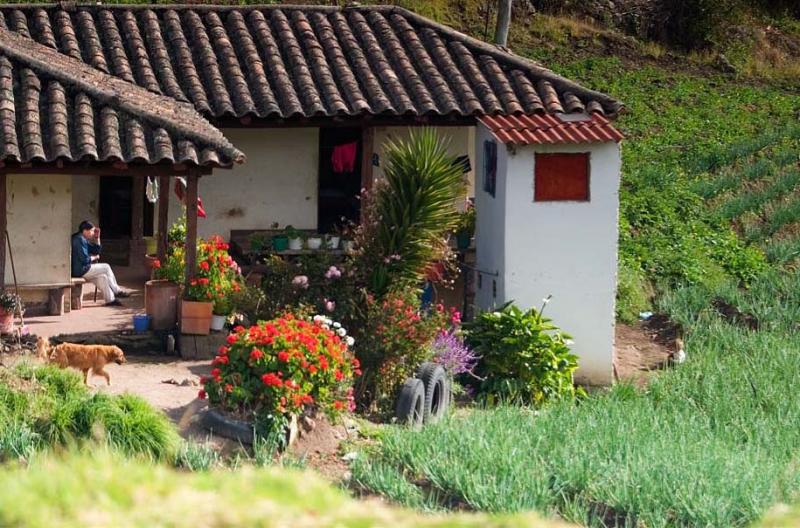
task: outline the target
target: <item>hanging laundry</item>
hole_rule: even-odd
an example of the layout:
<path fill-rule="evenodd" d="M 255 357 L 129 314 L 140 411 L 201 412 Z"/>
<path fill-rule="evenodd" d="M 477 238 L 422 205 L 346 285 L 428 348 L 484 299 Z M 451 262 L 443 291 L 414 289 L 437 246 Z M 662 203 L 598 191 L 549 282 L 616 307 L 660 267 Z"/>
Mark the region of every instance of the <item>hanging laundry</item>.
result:
<path fill-rule="evenodd" d="M 332 159 L 331 157 L 333 171 L 336 173 L 349 173 L 354 171 L 357 149 L 357 142 L 353 142 L 336 146 L 333 148 Z"/>
<path fill-rule="evenodd" d="M 176 177 L 175 180 L 174 191 L 179 200 L 185 205 L 185 196 L 187 187 L 187 183 L 185 177 Z M 205 218 L 207 216 L 202 204 L 202 200 L 198 195 L 197 212 L 197 216 L 201 218 Z"/>
<path fill-rule="evenodd" d="M 146 197 L 150 203 L 156 203 L 158 199 L 159 191 L 159 185 L 157 180 L 153 177 L 148 176 L 146 184 Z"/>

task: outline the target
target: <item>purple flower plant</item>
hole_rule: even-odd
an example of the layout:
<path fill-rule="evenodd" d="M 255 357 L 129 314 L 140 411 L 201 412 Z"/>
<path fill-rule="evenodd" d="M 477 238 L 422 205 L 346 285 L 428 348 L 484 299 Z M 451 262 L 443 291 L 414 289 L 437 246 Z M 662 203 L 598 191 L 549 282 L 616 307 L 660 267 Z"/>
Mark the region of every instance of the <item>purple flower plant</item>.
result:
<path fill-rule="evenodd" d="M 464 341 L 452 332 L 442 332 L 435 338 L 431 344 L 431 349 L 433 353 L 433 361 L 443 366 L 448 373 L 453 376 L 465 373 L 472 373 L 480 358 L 469 348 L 462 342 Z"/>

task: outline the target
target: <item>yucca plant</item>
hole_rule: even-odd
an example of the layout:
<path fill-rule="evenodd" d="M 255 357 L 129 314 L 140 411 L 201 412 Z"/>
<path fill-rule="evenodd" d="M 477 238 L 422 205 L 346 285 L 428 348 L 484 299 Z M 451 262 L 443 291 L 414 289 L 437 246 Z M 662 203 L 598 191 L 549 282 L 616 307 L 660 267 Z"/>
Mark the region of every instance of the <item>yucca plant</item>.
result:
<path fill-rule="evenodd" d="M 418 286 L 430 264 L 447 253 L 446 235 L 457 226 L 458 216 L 455 206 L 456 200 L 462 197 L 465 187 L 461 166 L 446 152 L 446 146 L 433 129 L 425 128 L 418 131 L 412 131 L 408 139 L 391 140 L 385 147 L 384 178 L 377 183 L 366 200 L 365 219 L 358 237 L 361 252 L 360 264 L 365 276 L 367 288 L 374 296 L 381 297 L 392 290 Z"/>

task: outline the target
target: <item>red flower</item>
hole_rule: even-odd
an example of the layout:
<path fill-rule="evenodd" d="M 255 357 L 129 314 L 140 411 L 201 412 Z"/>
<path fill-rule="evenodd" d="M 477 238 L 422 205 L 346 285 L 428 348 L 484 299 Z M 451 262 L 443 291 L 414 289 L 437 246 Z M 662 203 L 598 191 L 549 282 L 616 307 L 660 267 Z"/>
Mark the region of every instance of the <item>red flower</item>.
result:
<path fill-rule="evenodd" d="M 201 278 L 197 280 L 199 284 L 204 286 L 209 284 L 209 282 L 210 282 L 208 278 Z"/>
<path fill-rule="evenodd" d="M 230 384 L 226 384 L 224 387 L 225 392 L 230 393 L 233 391 L 233 386 Z"/>
<path fill-rule="evenodd" d="M 226 339 L 227 343 L 232 345 L 235 344 L 238 338 L 236 335 L 229 335 Z"/>
<path fill-rule="evenodd" d="M 273 373 L 267 373 L 262 376 L 262 381 L 265 385 L 269 386 L 273 386 L 280 387 L 283 383 L 279 377 Z"/>
<path fill-rule="evenodd" d="M 285 351 L 280 351 L 277 355 L 278 360 L 282 362 L 288 362 L 289 358 L 289 354 Z"/>
<path fill-rule="evenodd" d="M 161 268 L 161 263 L 159 259 L 154 259 L 152 265 L 154 269 L 158 269 Z"/>
<path fill-rule="evenodd" d="M 202 261 L 201 263 L 200 261 L 199 267 L 204 271 L 209 271 L 210 267 L 208 262 L 206 261 Z"/>
<path fill-rule="evenodd" d="M 335 409 L 340 411 L 344 409 L 345 406 L 344 403 L 338 400 L 336 401 L 334 401 L 334 407 Z"/>
<path fill-rule="evenodd" d="M 255 361 L 262 358 L 264 354 L 261 350 L 257 348 L 253 348 L 250 354 L 250 359 L 254 361 Z"/>
<path fill-rule="evenodd" d="M 205 390 L 200 390 L 198 393 L 198 398 L 202 400 L 205 399 L 206 399 L 207 395 Z"/>
<path fill-rule="evenodd" d="M 213 378 L 217 378 L 221 376 L 221 371 L 219 368 L 215 368 L 211 370 L 211 375 Z"/>
<path fill-rule="evenodd" d="M 338 381 L 342 381 L 343 377 L 344 379 L 344 374 L 339 370 L 338 369 L 334 371 L 334 376 L 337 382 Z"/>

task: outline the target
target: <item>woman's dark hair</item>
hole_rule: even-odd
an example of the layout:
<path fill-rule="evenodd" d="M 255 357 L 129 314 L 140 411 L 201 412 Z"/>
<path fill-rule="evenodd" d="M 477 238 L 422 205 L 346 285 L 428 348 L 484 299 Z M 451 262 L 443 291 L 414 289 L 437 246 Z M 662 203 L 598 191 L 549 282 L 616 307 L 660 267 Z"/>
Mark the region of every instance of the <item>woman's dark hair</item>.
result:
<path fill-rule="evenodd" d="M 78 229 L 78 233 L 82 233 L 85 230 L 90 230 L 94 228 L 94 226 L 90 221 L 86 220 L 83 220 L 79 225 Z"/>

